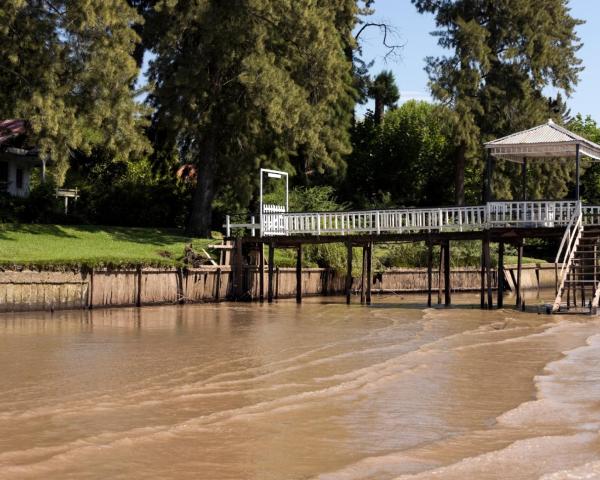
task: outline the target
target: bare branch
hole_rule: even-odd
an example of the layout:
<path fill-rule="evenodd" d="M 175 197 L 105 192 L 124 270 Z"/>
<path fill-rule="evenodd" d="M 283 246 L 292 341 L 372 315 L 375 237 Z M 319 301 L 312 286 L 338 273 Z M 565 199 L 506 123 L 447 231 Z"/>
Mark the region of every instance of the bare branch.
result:
<path fill-rule="evenodd" d="M 368 22 L 363 24 L 354 37 L 355 41 L 358 42 L 361 34 L 369 27 L 376 27 L 383 32 L 383 44 L 388 50 L 383 59 L 387 61 L 389 57 L 398 55 L 398 51 L 404 47 L 404 44 L 390 42 L 390 38 L 394 39 L 394 38 L 399 36 L 397 30 L 392 25 L 385 23 Z"/>

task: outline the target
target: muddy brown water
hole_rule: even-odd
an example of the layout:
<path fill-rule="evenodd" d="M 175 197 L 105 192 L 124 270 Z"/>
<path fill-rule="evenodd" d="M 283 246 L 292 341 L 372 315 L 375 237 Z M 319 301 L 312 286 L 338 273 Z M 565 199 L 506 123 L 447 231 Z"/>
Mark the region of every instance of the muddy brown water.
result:
<path fill-rule="evenodd" d="M 466 305 L 449 309 L 423 309 L 420 297 L 378 296 L 373 307 L 345 306 L 340 299 L 312 299 L 299 306 L 287 300 L 273 305 L 225 304 L 9 315 L 0 315 L 0 479 L 430 479 L 555 479 L 600 478 L 600 321 L 584 316 L 551 316 L 505 310 L 486 312 L 470 307 L 478 298 L 464 295 L 455 298 Z"/>

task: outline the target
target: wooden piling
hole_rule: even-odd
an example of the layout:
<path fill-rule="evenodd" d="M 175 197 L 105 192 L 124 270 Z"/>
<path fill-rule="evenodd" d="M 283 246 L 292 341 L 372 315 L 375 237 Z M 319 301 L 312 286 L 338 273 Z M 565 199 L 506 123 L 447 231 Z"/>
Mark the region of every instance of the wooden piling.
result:
<path fill-rule="evenodd" d="M 503 308 L 504 282 L 504 242 L 499 242 L 498 251 L 498 261 L 497 276 L 498 274 L 497 282 L 498 286 L 497 299 L 497 304 L 498 308 Z"/>
<path fill-rule="evenodd" d="M 481 253 L 480 258 L 481 262 L 480 279 L 480 308 L 485 310 L 485 242 L 486 241 L 482 240 L 481 247 Z"/>
<path fill-rule="evenodd" d="M 274 255 L 275 249 L 273 244 L 269 242 L 268 259 L 268 304 L 273 302 L 273 284 L 274 262 Z"/>
<path fill-rule="evenodd" d="M 365 293 L 366 281 L 365 283 L 366 268 L 367 246 L 363 244 L 362 251 L 362 262 L 361 275 L 360 290 L 361 292 L 360 303 L 363 304 L 365 303 Z"/>
<path fill-rule="evenodd" d="M 516 305 L 519 309 L 522 305 L 522 287 L 521 283 L 522 275 L 522 267 L 523 247 L 523 243 L 521 239 L 517 246 L 517 273 L 516 296 Z"/>
<path fill-rule="evenodd" d="M 346 293 L 346 303 L 349 304 L 351 303 L 352 275 L 352 243 L 348 241 L 347 246 L 347 267 L 345 287 Z"/>
<path fill-rule="evenodd" d="M 372 257 L 373 243 L 369 241 L 367 252 L 367 267 L 366 282 L 367 286 L 366 297 L 366 304 L 371 306 L 371 289 L 373 281 L 372 280 Z"/>
<path fill-rule="evenodd" d="M 297 249 L 296 273 L 296 303 L 300 304 L 302 301 L 302 245 L 300 244 Z"/>
<path fill-rule="evenodd" d="M 428 241 L 427 265 L 427 284 L 428 296 L 427 303 L 428 307 L 432 307 L 432 279 L 433 257 L 433 244 L 431 240 Z"/>
<path fill-rule="evenodd" d="M 262 242 L 259 247 L 259 256 L 258 260 L 259 266 L 259 300 L 262 304 L 264 301 L 264 245 Z"/>
<path fill-rule="evenodd" d="M 490 241 L 489 234 L 486 234 L 484 241 L 485 249 L 484 247 L 485 264 L 486 272 L 487 294 L 487 308 L 491 310 L 493 307 L 492 284 L 491 263 L 490 245 Z"/>
<path fill-rule="evenodd" d="M 448 239 L 445 243 L 445 250 L 446 252 L 444 258 L 444 272 L 445 294 L 445 305 L 447 306 L 451 305 L 451 295 L 450 272 L 450 242 Z"/>
<path fill-rule="evenodd" d="M 235 241 L 234 282 L 234 296 L 235 300 L 239 300 L 243 294 L 243 248 L 242 238 L 238 237 Z"/>
<path fill-rule="evenodd" d="M 445 247 L 443 243 L 441 243 L 440 246 L 440 253 L 438 273 L 438 299 L 437 303 L 439 306 L 442 302 L 442 286 L 443 270 L 445 251 Z"/>

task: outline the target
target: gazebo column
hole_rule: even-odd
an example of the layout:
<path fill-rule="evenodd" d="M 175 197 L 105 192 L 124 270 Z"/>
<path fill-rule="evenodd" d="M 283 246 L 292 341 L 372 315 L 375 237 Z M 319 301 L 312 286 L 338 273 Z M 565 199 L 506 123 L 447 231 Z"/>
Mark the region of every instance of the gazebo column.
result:
<path fill-rule="evenodd" d="M 576 146 L 576 200 L 579 201 L 580 199 L 580 146 L 578 143 Z"/>
<path fill-rule="evenodd" d="M 525 157 L 524 156 L 521 170 L 522 184 L 522 200 L 525 201 L 527 200 L 527 158 Z"/>

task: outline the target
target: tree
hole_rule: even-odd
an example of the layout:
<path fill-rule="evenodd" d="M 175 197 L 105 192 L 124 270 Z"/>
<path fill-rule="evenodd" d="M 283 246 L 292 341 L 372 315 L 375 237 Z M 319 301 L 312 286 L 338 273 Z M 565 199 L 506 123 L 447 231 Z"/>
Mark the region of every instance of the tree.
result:
<path fill-rule="evenodd" d="M 455 163 L 455 195 L 457 204 L 463 204 L 465 199 L 465 172 L 469 169 L 481 173 L 481 161 L 476 169 L 468 163 L 478 154 L 481 141 L 504 135 L 545 121 L 549 115 L 556 117 L 542 93 L 545 86 L 552 85 L 569 95 L 578 80 L 581 62 L 576 55 L 581 45 L 574 28 L 582 22 L 570 16 L 566 0 L 517 0 L 513 1 L 481 0 L 411 0 L 421 12 L 429 12 L 435 14 L 439 44 L 453 53 L 449 56 L 427 59 L 427 68 L 434 97 L 451 107 L 455 113 L 457 144 Z M 541 163 L 535 168 L 546 168 Z"/>
<path fill-rule="evenodd" d="M 383 71 L 375 77 L 375 78 L 370 84 L 368 90 L 369 97 L 373 98 L 375 106 L 374 113 L 374 119 L 376 124 L 380 124 L 383 119 L 385 108 L 391 108 L 395 106 L 400 97 L 399 91 L 395 81 L 394 74 L 390 71 Z"/>
<path fill-rule="evenodd" d="M 451 203 L 452 193 L 451 170 L 452 166 L 449 160 L 454 152 L 452 123 L 447 120 L 453 113 L 446 108 L 433 105 L 426 102 L 410 101 L 387 113 L 379 126 L 375 122 L 373 116 L 369 115 L 353 129 L 353 151 L 348 160 L 348 198 L 358 203 L 364 202 L 368 205 L 383 203 L 387 206 L 427 206 Z"/>
<path fill-rule="evenodd" d="M 156 4 L 155 19 L 160 25 L 160 34 L 153 39 L 152 48 L 157 57 L 150 66 L 150 78 L 156 87 L 150 101 L 156 109 L 157 121 L 171 132 L 182 160 L 197 165 L 198 175 L 188 227 L 189 232 L 205 235 L 211 230 L 213 201 L 222 191 L 231 190 L 247 205 L 255 186 L 258 166 L 292 169 L 293 164 L 300 173 L 344 168 L 343 156 L 350 152 L 349 128 L 355 99 L 351 63 L 346 54 L 346 47 L 353 44 L 351 33 L 357 10 L 355 1 L 346 0 L 334 6 L 327 2 L 315 0 L 233 0 L 228 2 L 201 0 L 195 2 L 162 0 Z"/>
<path fill-rule="evenodd" d="M 64 177 L 71 152 L 76 150 L 89 154 L 95 146 L 101 146 L 114 158 L 125 158 L 148 149 L 143 135 L 140 106 L 135 100 L 135 93 L 132 87 L 139 73 L 132 55 L 139 38 L 130 25 L 138 20 L 136 14 L 125 2 L 118 0 L 90 0 L 83 2 L 68 0 L 5 0 L 0 14 L 0 118 L 22 118 L 28 120 L 31 132 L 29 141 L 39 147 L 41 154 L 54 160 L 53 172 L 59 184 Z"/>
<path fill-rule="evenodd" d="M 596 162 L 592 162 L 586 169 L 581 179 L 582 187 L 582 195 L 585 201 L 596 204 L 600 201 L 600 163 Z M 600 144 L 600 127 L 594 119 L 590 116 L 584 118 L 581 114 L 577 114 L 567 125 L 570 130 L 593 142 Z"/>

